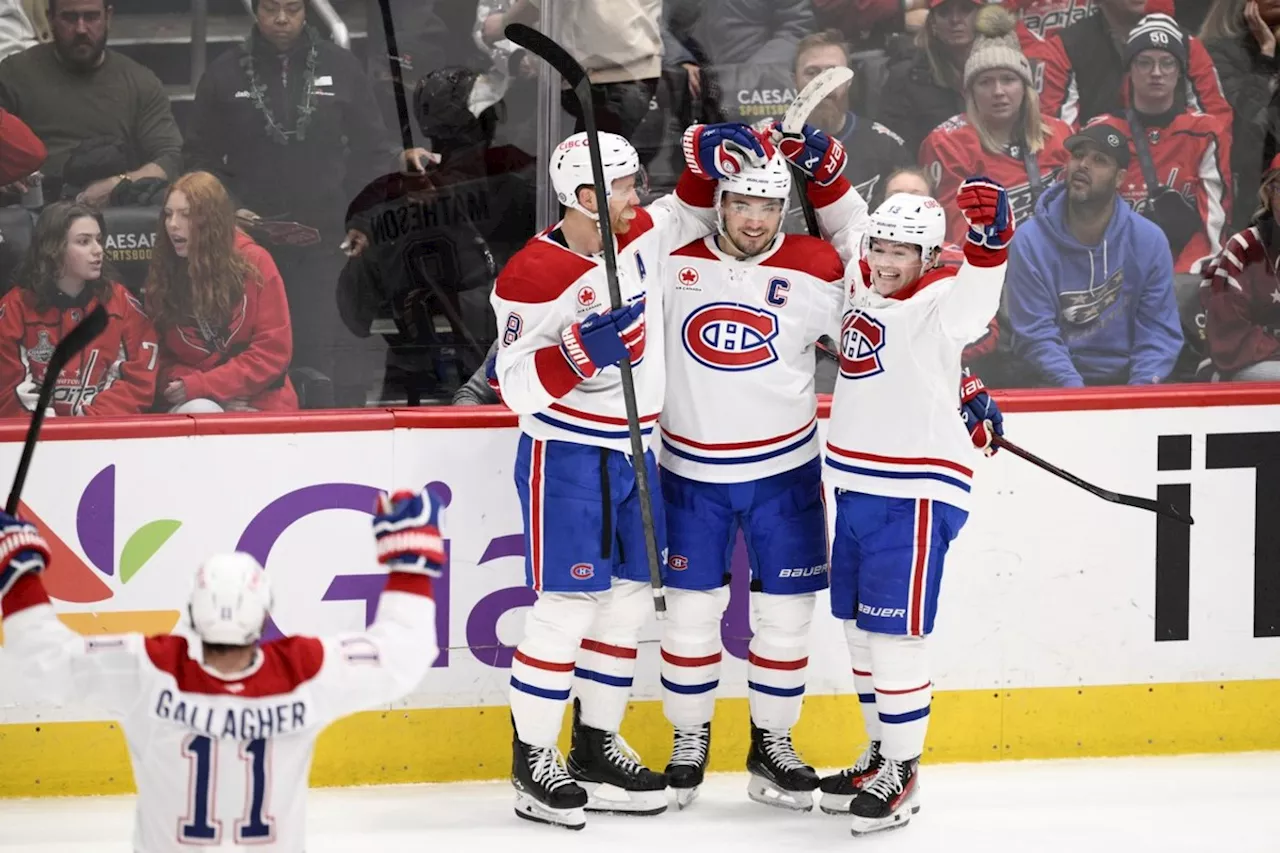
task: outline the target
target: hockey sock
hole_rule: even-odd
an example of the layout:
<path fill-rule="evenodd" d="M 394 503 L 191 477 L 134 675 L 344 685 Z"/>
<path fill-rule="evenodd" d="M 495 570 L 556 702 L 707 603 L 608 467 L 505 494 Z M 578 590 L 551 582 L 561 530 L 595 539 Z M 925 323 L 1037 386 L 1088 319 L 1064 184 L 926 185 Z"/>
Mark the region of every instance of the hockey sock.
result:
<path fill-rule="evenodd" d="M 555 747 L 562 724 L 564 703 L 569 697 L 574 675 L 574 658 L 581 638 L 587 630 L 597 609 L 596 597 L 583 594 L 543 593 L 526 615 L 525 633 L 514 654 L 510 680 L 509 701 L 518 739 L 535 746 Z"/>
<path fill-rule="evenodd" d="M 712 720 L 722 658 L 720 623 L 729 599 L 729 588 L 725 586 L 714 590 L 696 591 L 668 587 L 666 591 L 667 617 L 663 625 L 661 648 L 661 679 L 665 715 L 674 727 L 699 726 Z"/>
<path fill-rule="evenodd" d="M 748 669 L 748 694 L 751 717 L 756 726 L 768 730 L 790 729 L 798 722 L 803 698 L 808 659 L 810 625 L 816 596 L 812 593 L 785 595 L 751 593 L 754 634 L 749 646 Z"/>
<path fill-rule="evenodd" d="M 611 590 L 600 595 L 600 605 L 593 624 L 579 647 L 574 675 L 574 692 L 581 701 L 581 720 L 584 725 L 610 732 L 618 732 L 629 699 L 634 676 L 639 634 L 652 612 L 652 597 L 648 583 L 614 579 Z"/>
<path fill-rule="evenodd" d="M 847 620 L 843 622 L 850 653 L 855 689 L 858 696 L 868 740 L 877 741 L 882 739 L 882 732 L 873 680 L 870 634 L 857 626 L 855 620 Z"/>
<path fill-rule="evenodd" d="M 886 758 L 902 761 L 920 756 L 923 751 L 927 730 L 931 699 L 931 687 L 926 638 L 895 635 L 872 634 L 870 639 L 873 679 L 882 734 L 881 751 Z"/>

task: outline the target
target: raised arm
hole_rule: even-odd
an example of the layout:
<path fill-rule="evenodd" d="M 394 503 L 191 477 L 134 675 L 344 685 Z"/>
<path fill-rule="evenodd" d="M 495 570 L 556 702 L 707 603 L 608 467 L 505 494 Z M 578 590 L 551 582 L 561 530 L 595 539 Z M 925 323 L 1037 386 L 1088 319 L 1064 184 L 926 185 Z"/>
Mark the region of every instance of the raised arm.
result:
<path fill-rule="evenodd" d="M 31 697 L 61 706 L 79 700 L 114 714 L 123 714 L 140 694 L 140 661 L 145 652 L 141 634 L 79 636 L 57 619 L 40 576 L 50 561 L 50 549 L 36 527 L 0 511 L 0 606 L 5 637 L 4 653 L 17 663 L 24 687 Z"/>
<path fill-rule="evenodd" d="M 950 337 L 966 343 L 984 334 L 990 321 L 998 310 L 1007 266 L 1008 247 L 1014 232 L 1014 219 L 1007 193 L 1003 187 L 984 176 L 967 179 L 960 187 L 956 196 L 956 204 L 968 226 L 964 247 L 965 261 L 954 279 L 954 284 L 939 303 L 939 318 L 944 332 Z"/>

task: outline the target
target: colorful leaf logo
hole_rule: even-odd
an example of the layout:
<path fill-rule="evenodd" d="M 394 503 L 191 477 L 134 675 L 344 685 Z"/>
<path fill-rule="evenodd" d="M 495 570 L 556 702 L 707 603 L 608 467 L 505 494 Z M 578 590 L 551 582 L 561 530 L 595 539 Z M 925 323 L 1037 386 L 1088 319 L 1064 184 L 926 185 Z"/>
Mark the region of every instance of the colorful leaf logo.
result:
<path fill-rule="evenodd" d="M 134 533 L 125 544 L 120 557 L 120 581 L 126 584 L 133 576 L 181 526 L 181 522 L 174 520 L 157 520 L 145 524 Z"/>
<path fill-rule="evenodd" d="M 80 546 L 93 567 L 106 576 L 113 576 L 116 572 L 115 546 L 116 506 L 116 470 L 114 465 L 108 465 L 93 477 L 82 494 L 77 508 L 76 527 Z M 119 575 L 121 583 L 127 583 L 147 563 L 181 526 L 181 522 L 169 519 L 150 521 L 143 525 L 128 538 L 120 554 L 119 563 Z M 97 578 L 93 576 L 92 581 L 106 589 Z M 64 600 L 80 600 L 57 595 Z M 90 581 L 82 581 L 91 586 Z"/>

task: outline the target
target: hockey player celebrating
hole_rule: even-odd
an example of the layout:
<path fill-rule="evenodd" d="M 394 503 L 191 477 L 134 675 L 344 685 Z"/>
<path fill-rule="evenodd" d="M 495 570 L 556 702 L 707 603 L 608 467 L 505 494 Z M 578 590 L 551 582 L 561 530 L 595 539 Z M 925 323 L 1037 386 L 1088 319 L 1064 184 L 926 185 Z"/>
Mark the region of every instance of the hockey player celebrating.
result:
<path fill-rule="evenodd" d="M 722 652 L 720 622 L 729 600 L 729 561 L 738 529 L 745 534 L 750 562 L 754 634 L 750 644 L 747 681 L 751 721 L 748 796 L 758 802 L 807 812 L 820 778 L 797 754 L 790 738 L 803 701 L 811 619 L 817 591 L 827 587 L 827 540 L 814 389 L 814 342 L 838 324 L 844 301 L 842 262 L 830 244 L 814 237 L 780 233 L 792 185 L 787 161 L 769 145 L 769 161 L 720 178 L 717 189 L 718 233 L 679 248 L 668 263 L 664 311 L 666 319 L 667 396 L 662 413 L 662 485 L 668 531 L 667 613 L 661 647 L 664 711 L 675 729 L 672 757 L 665 773 L 681 807 L 693 801 L 705 773 Z"/>
<path fill-rule="evenodd" d="M 213 556 L 197 571 L 188 609 L 195 637 L 133 635 L 80 637 L 57 620 L 40 576 L 50 561 L 50 548 L 33 525 L 0 512 L 0 595 L 7 655 L 17 662 L 41 698 L 61 705 L 74 698 L 102 707 L 119 718 L 132 754 L 138 793 L 133 850 L 148 853 L 221 846 L 279 851 L 304 850 L 307 779 L 316 737 L 328 723 L 347 714 L 395 701 L 418 685 L 437 655 L 432 579 L 441 575 L 445 549 L 437 523 L 438 508 L 430 496 L 406 493 L 381 498 L 373 523 L 378 559 L 389 571 L 374 623 L 367 631 L 323 639 L 299 636 L 259 643 L 272 602 L 269 578 L 254 558 L 241 552 Z"/>
<path fill-rule="evenodd" d="M 685 171 L 675 192 L 642 209 L 638 205 L 639 160 L 635 149 L 619 135 L 599 133 L 607 199 L 596 199 L 586 134 L 580 132 L 563 141 L 551 155 L 550 176 L 566 216 L 515 254 L 499 276 L 492 299 L 501 339 L 494 370 L 504 400 L 519 416 L 521 433 L 514 474 L 525 521 L 526 581 L 538 593 L 513 659 L 509 696 L 514 730 L 512 781 L 517 791 L 517 816 L 578 829 L 585 825 L 584 809 L 656 815 L 666 809 L 666 777 L 642 766 L 617 734 L 632 685 L 639 635 L 652 609 L 640 503 L 633 464 L 647 464 L 650 484 L 658 481 L 651 451 L 641 460 L 632 459 L 618 362 L 630 359 L 641 426 L 646 446 L 658 419 L 665 384 L 661 278 L 667 254 L 712 229 L 714 183 Z M 685 156 L 734 171 L 765 152 L 758 138 L 741 124 L 696 127 Z M 610 311 L 598 216 L 609 216 L 616 242 L 618 282 L 625 306 Z M 564 703 L 575 692 L 572 750 L 564 766 L 556 746 Z M 657 539 L 665 563 L 665 530 L 661 501 L 651 495 Z"/>
<path fill-rule="evenodd" d="M 947 229 L 944 211 L 933 198 L 899 194 L 888 198 L 873 214 L 865 236 L 854 227 L 860 202 L 841 180 L 831 185 L 833 200 L 818 209 L 819 221 L 847 264 L 848 295 L 840 333 L 840 363 L 826 448 L 826 478 L 836 493 L 836 531 L 831 556 L 831 603 L 833 614 L 844 623 L 870 744 L 854 768 L 823 782 L 825 810 L 842 795 L 851 797 L 852 832 L 856 835 L 905 825 L 918 808 L 917 777 L 932 696 L 925 638 L 932 632 L 946 551 L 966 520 L 973 472 L 969 466 L 970 442 L 985 449 L 1003 429 L 979 380 L 967 381 L 960 394 L 970 436 L 955 420 L 964 344 L 982 335 L 999 304 L 1014 222 L 1005 188 L 981 176 L 964 181 L 955 199 L 969 226 L 960 269 L 936 267 Z M 788 140 L 785 148 L 801 162 L 826 143 L 807 129 L 803 139 Z M 867 429 L 867 412 L 881 413 L 879 428 Z"/>

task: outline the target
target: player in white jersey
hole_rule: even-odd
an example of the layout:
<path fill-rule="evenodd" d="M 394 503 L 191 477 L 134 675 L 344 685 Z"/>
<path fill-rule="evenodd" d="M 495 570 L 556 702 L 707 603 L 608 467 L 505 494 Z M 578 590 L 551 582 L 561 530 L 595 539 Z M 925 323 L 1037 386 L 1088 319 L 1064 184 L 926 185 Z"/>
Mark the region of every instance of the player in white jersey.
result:
<path fill-rule="evenodd" d="M 819 238 L 781 233 L 792 182 L 787 162 L 768 142 L 769 161 L 720 178 L 717 191 L 718 233 L 687 244 L 671 255 L 665 292 L 667 395 L 660 420 L 662 436 L 661 472 L 668 533 L 667 619 L 663 624 L 661 676 L 665 714 L 676 730 L 666 774 L 682 808 L 694 799 L 705 772 L 722 654 L 720 623 L 729 600 L 730 558 L 739 529 L 747 542 L 754 632 L 749 648 L 747 680 L 751 723 L 748 796 L 757 802 L 802 811 L 811 810 L 819 778 L 794 750 L 790 733 L 800 716 L 808 658 L 810 625 L 817 591 L 827 587 L 827 533 L 819 454 L 814 342 L 838 325 L 844 302 L 843 266 L 835 249 Z"/>
<path fill-rule="evenodd" d="M 437 523 L 438 508 L 430 497 L 401 493 L 380 499 L 374 521 L 378 558 L 389 570 L 374 624 L 367 630 L 322 639 L 299 636 L 258 643 L 273 600 L 267 574 L 250 554 L 214 555 L 197 570 L 188 610 L 196 640 L 177 635 L 79 636 L 57 620 L 40 576 L 50 559 L 49 548 L 34 526 L 0 512 L 0 592 L 6 653 L 21 665 L 23 680 L 39 698 L 61 705 L 74 698 L 118 717 L 129 746 L 138 793 L 133 848 L 136 853 L 160 853 L 212 847 L 290 851 L 304 850 L 306 793 L 314 743 L 322 728 L 341 716 L 394 701 L 417 686 L 438 654 L 431 578 L 440 576 L 445 549 Z"/>
<path fill-rule="evenodd" d="M 661 282 L 667 254 L 714 227 L 713 182 L 685 171 L 675 192 L 641 209 L 636 191 L 640 168 L 636 151 L 620 135 L 599 134 L 608 198 L 599 205 L 592 184 L 587 134 L 574 134 L 555 148 L 550 161 L 551 181 L 566 212 L 563 220 L 535 237 L 510 260 L 499 276 L 491 299 L 502 336 L 494 371 L 504 402 L 521 417 L 515 479 L 523 511 L 527 583 L 538 593 L 513 659 L 509 693 L 514 732 L 512 781 L 517 790 L 516 815 L 532 820 L 581 829 L 585 809 L 654 815 L 666 809 L 665 777 L 640 765 L 617 734 L 632 687 L 640 631 L 649 619 L 652 602 L 634 463 L 647 465 L 655 493 L 658 480 L 652 452 L 632 460 L 618 362 L 629 357 L 646 449 L 661 408 L 665 382 Z M 691 156 L 727 163 L 764 155 L 760 141 L 743 125 L 700 126 Z M 610 312 L 598 215 L 610 217 L 616 243 L 618 280 L 625 306 Z M 566 700 L 576 694 L 571 754 L 564 766 L 556 745 Z M 650 496 L 661 558 L 665 565 L 665 532 L 660 495 Z"/>
<path fill-rule="evenodd" d="M 824 477 L 837 494 L 836 532 L 831 555 L 831 607 L 844 624 L 870 744 L 855 766 L 830 781 L 844 781 L 855 835 L 904 825 L 918 808 L 917 777 L 932 696 L 925 637 L 932 631 L 946 550 L 966 520 L 973 473 L 968 460 L 973 444 L 986 449 L 1003 427 L 979 381 L 957 394 L 963 346 L 984 333 L 999 304 L 1014 223 L 1005 189 L 986 178 L 970 178 L 960 188 L 956 200 L 970 226 L 960 269 L 937 267 L 945 236 L 945 213 L 933 198 L 894 194 L 873 213 L 865 236 L 849 223 L 859 204 L 847 183 L 837 182 L 838 199 L 817 209 L 820 222 L 846 262 L 847 300 L 840 333 L 840 364 L 827 440 Z M 955 417 L 962 402 L 969 435 Z M 832 802 L 842 800 L 833 784 Z"/>

